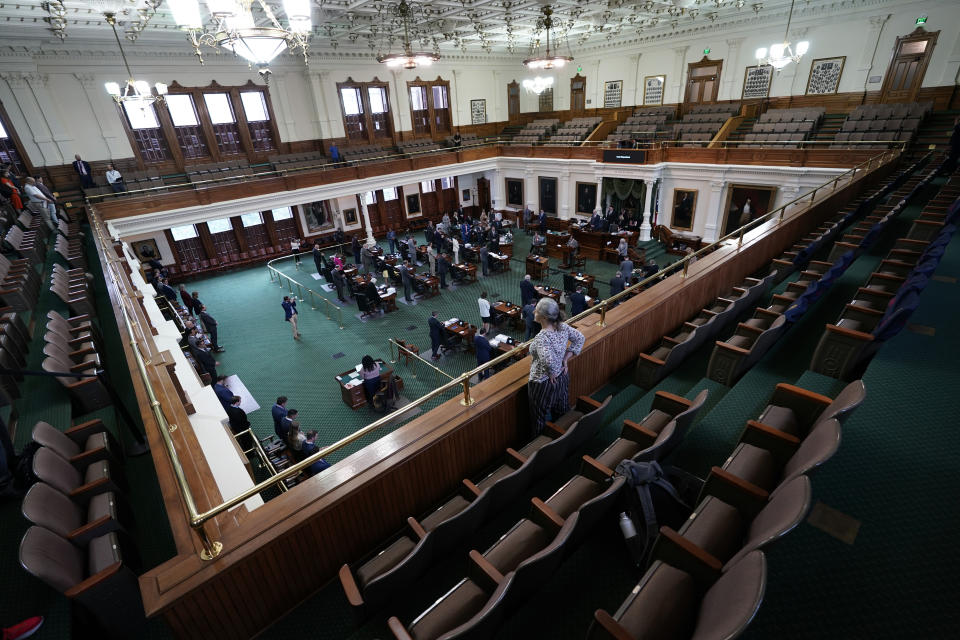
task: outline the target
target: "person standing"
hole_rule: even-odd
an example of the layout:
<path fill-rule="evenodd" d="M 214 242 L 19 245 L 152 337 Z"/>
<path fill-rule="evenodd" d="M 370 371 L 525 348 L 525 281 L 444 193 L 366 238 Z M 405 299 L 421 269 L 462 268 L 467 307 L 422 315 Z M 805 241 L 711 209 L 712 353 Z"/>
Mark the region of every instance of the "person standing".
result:
<path fill-rule="evenodd" d="M 271 412 L 274 423 L 275 432 L 282 441 L 283 437 L 281 434 L 281 422 L 283 418 L 285 418 L 288 412 L 286 406 L 288 399 L 286 396 L 279 396 L 271 409 Z"/>
<path fill-rule="evenodd" d="M 438 318 L 438 311 L 433 310 L 429 319 L 428 323 L 430 330 L 430 334 L 432 353 L 431 359 L 436 360 L 440 359 L 440 348 L 447 349 L 445 337 L 445 328 L 443 324 Z"/>
<path fill-rule="evenodd" d="M 532 299 L 524 305 L 521 310 L 521 315 L 524 321 L 525 328 L 524 341 L 529 341 L 539 330 L 535 318 L 535 303 Z"/>
<path fill-rule="evenodd" d="M 621 260 L 621 261 L 627 258 L 629 251 L 627 242 L 625 238 L 621 238 L 617 248 L 617 252 Z"/>
<path fill-rule="evenodd" d="M 491 305 L 487 297 L 487 292 L 483 291 L 478 299 L 478 304 L 482 326 L 484 329 L 488 330 L 490 326 Z"/>
<path fill-rule="evenodd" d="M 408 258 L 411 262 L 416 263 L 417 261 L 416 245 L 416 241 L 412 234 L 408 234 L 406 242 L 408 250 L 409 257 Z"/>
<path fill-rule="evenodd" d="M 379 364 L 369 355 L 365 355 L 362 359 L 361 366 L 361 373 L 365 395 L 368 402 L 372 408 L 373 398 L 380 389 L 381 377 L 381 372 Z"/>
<path fill-rule="evenodd" d="M 586 310 L 587 304 L 585 296 L 583 292 L 583 287 L 579 284 L 573 293 L 569 295 L 571 306 L 571 315 L 575 316 Z"/>
<path fill-rule="evenodd" d="M 199 291 L 192 291 L 192 307 L 195 313 L 198 313 L 200 309 L 204 306 L 199 298 Z"/>
<path fill-rule="evenodd" d="M 354 258 L 354 264 L 357 265 L 358 269 L 362 266 L 361 255 L 361 245 L 357 236 L 353 235 L 351 238 L 351 245 L 352 251 Z"/>
<path fill-rule="evenodd" d="M 36 181 L 33 177 L 27 176 L 24 181 L 24 195 L 26 195 L 29 203 L 37 204 L 46 215 L 46 223 L 52 232 L 57 229 L 57 219 L 56 206 L 53 200 L 49 198 L 36 186 Z"/>
<path fill-rule="evenodd" d="M 116 168 L 114 164 L 111 163 L 107 165 L 107 170 L 105 173 L 105 177 L 109 185 L 115 194 L 117 193 L 126 191 L 125 183 L 121 174 Z"/>
<path fill-rule="evenodd" d="M 234 395 L 226 385 L 226 376 L 218 375 L 213 385 L 213 389 L 218 398 L 225 409 L 230 406 L 230 404 Z"/>
<path fill-rule="evenodd" d="M 486 245 L 481 245 L 478 250 L 480 258 L 482 270 L 482 275 L 485 277 L 489 275 L 489 259 L 488 255 L 489 251 Z"/>
<path fill-rule="evenodd" d="M 207 311 L 205 306 L 201 306 L 199 314 L 199 318 L 210 335 L 210 339 L 213 351 L 219 353 L 226 351 L 218 344 L 218 323 Z"/>
<path fill-rule="evenodd" d="M 336 291 L 338 301 L 342 303 L 346 303 L 344 296 L 344 288 L 346 284 L 345 277 L 341 268 L 336 268 L 331 271 L 333 285 Z"/>
<path fill-rule="evenodd" d="M 230 403 L 226 408 L 226 412 L 228 416 L 231 430 L 235 435 L 242 434 L 237 441 L 242 450 L 247 451 L 253 448 L 253 440 L 250 433 L 242 433 L 249 429 L 251 425 L 245 411 L 240 407 L 241 399 L 239 396 L 231 396 Z"/>
<path fill-rule="evenodd" d="M 315 442 L 317 434 L 316 430 L 312 430 L 306 434 L 306 438 L 302 446 L 302 453 L 305 459 L 320 451 Z M 309 477 L 316 475 L 331 466 L 325 459 L 321 458 L 304 469 L 304 473 Z"/>
<path fill-rule="evenodd" d="M 629 281 L 632 275 L 634 268 L 634 263 L 628 256 L 623 259 L 619 266 L 619 272 L 624 276 L 625 281 Z"/>
<path fill-rule="evenodd" d="M 314 243 L 312 247 L 312 255 L 317 273 L 326 279 L 325 259 L 319 247 L 319 243 Z"/>
<path fill-rule="evenodd" d="M 451 238 L 452 251 L 454 258 L 454 264 L 460 264 L 459 256 L 459 252 L 460 244 L 458 240 L 454 234 Z"/>
<path fill-rule="evenodd" d="M 437 269 L 440 281 L 440 285 L 442 289 L 448 288 L 446 281 L 446 277 L 450 267 L 450 264 L 446 254 L 440 254 L 437 260 Z"/>
<path fill-rule="evenodd" d="M 474 344 L 477 360 L 477 365 L 480 366 L 491 360 L 491 345 L 487 337 L 488 329 L 482 326 L 474 337 Z M 490 369 L 482 369 L 477 376 L 479 381 L 484 380 L 490 376 Z"/>
<path fill-rule="evenodd" d="M 75 154 L 75 160 L 72 165 L 80 180 L 81 186 L 83 188 L 91 188 L 95 186 L 92 176 L 90 164 L 82 160 L 80 154 Z"/>
<path fill-rule="evenodd" d="M 436 248 L 432 243 L 428 247 L 427 251 L 430 273 L 433 276 L 437 275 L 436 265 L 437 261 L 437 257 L 438 253 Z"/>
<path fill-rule="evenodd" d="M 547 217 L 544 211 L 541 209 L 539 216 L 539 233 L 545 236 L 547 231 Z"/>
<path fill-rule="evenodd" d="M 217 373 L 216 368 L 220 363 L 214 359 L 210 349 L 198 345 L 194 352 L 194 357 L 200 365 L 203 370 L 210 375 L 211 383 L 217 379 Z"/>
<path fill-rule="evenodd" d="M 293 256 L 294 260 L 296 266 L 299 267 L 300 263 L 300 252 L 301 244 L 299 238 L 293 238 L 291 241 L 291 255 Z"/>
<path fill-rule="evenodd" d="M 277 429 L 277 434 L 280 440 L 285 444 L 287 444 L 289 435 L 292 427 L 292 424 L 297 421 L 298 414 L 298 410 L 294 409 L 289 409 L 285 415 L 279 421 Z"/>
<path fill-rule="evenodd" d="M 300 339 L 300 334 L 297 325 L 298 314 L 296 306 L 296 297 L 284 296 L 283 301 L 281 305 L 284 310 L 285 316 L 285 320 L 291 324 L 291 325 L 294 340 Z"/>
<path fill-rule="evenodd" d="M 185 309 L 189 314 L 193 315 L 195 312 L 193 305 L 193 300 L 190 294 L 186 289 L 185 284 L 179 284 L 179 294 Z"/>
<path fill-rule="evenodd" d="M 625 283 L 621 272 L 618 271 L 613 278 L 612 277 L 609 284 L 610 288 L 610 295 L 613 296 L 618 294 L 622 292 L 625 287 Z"/>
<path fill-rule="evenodd" d="M 561 321 L 559 306 L 552 298 L 542 298 L 535 307 L 535 318 L 542 328 L 530 345 L 531 366 L 528 383 L 528 398 L 533 436 L 539 435 L 548 419 L 556 420 L 569 410 L 569 383 L 568 360 L 581 352 L 585 339 L 582 333 Z"/>
<path fill-rule="evenodd" d="M 412 292 L 412 286 L 409 261 L 404 261 L 397 270 L 399 271 L 404 292 L 404 300 L 408 303 L 413 303 Z"/>
<path fill-rule="evenodd" d="M 387 242 L 388 240 L 389 252 L 391 254 L 395 254 L 397 246 L 396 238 L 396 234 L 392 227 L 389 227 L 386 236 Z"/>

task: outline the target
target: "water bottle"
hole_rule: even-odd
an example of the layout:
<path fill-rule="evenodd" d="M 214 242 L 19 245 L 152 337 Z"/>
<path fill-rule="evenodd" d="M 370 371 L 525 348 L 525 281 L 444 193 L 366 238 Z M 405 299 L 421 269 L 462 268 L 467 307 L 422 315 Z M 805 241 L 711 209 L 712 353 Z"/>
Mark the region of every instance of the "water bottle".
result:
<path fill-rule="evenodd" d="M 627 512 L 622 512 L 619 517 L 619 525 L 627 547 L 636 566 L 640 567 L 642 560 L 642 551 L 640 548 L 640 540 L 633 522 Z"/>

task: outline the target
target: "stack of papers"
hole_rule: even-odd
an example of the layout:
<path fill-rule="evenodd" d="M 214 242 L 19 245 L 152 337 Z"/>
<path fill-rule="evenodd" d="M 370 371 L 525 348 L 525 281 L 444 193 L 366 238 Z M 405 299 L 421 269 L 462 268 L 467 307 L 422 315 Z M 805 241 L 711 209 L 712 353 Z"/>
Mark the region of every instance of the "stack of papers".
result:
<path fill-rule="evenodd" d="M 459 322 L 460 321 L 456 318 L 451 318 L 451 319 L 445 322 L 445 326 L 450 326 Z"/>
<path fill-rule="evenodd" d="M 346 389 L 351 389 L 361 384 L 360 380 L 352 380 L 344 385 Z"/>

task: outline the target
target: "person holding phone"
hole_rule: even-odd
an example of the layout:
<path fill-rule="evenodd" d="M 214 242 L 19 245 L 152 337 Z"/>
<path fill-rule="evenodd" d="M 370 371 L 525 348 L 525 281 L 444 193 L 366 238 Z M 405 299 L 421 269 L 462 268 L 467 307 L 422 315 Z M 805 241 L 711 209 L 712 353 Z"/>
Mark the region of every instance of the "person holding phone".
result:
<path fill-rule="evenodd" d="M 297 300 L 295 296 L 284 296 L 283 301 L 281 305 L 284 310 L 285 316 L 285 320 L 291 324 L 291 325 L 294 340 L 300 339 L 300 332 L 298 331 L 297 322 L 298 316 L 296 304 Z"/>

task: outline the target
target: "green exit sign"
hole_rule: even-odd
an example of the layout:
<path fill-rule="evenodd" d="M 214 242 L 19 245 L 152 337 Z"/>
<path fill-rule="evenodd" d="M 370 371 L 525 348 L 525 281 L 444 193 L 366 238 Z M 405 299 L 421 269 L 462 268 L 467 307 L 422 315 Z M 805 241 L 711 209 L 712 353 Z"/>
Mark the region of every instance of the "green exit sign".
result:
<path fill-rule="evenodd" d="M 582 71 L 582 66 L 580 66 L 578 65 L 577 69 L 577 73 L 581 73 Z"/>
<path fill-rule="evenodd" d="M 927 21 L 927 16 L 925 15 L 920 15 L 916 20 L 916 24 L 919 25 L 925 24 Z"/>
<path fill-rule="evenodd" d="M 711 53 L 711 49 L 709 48 L 705 48 L 703 51 L 704 55 L 708 55 Z"/>

